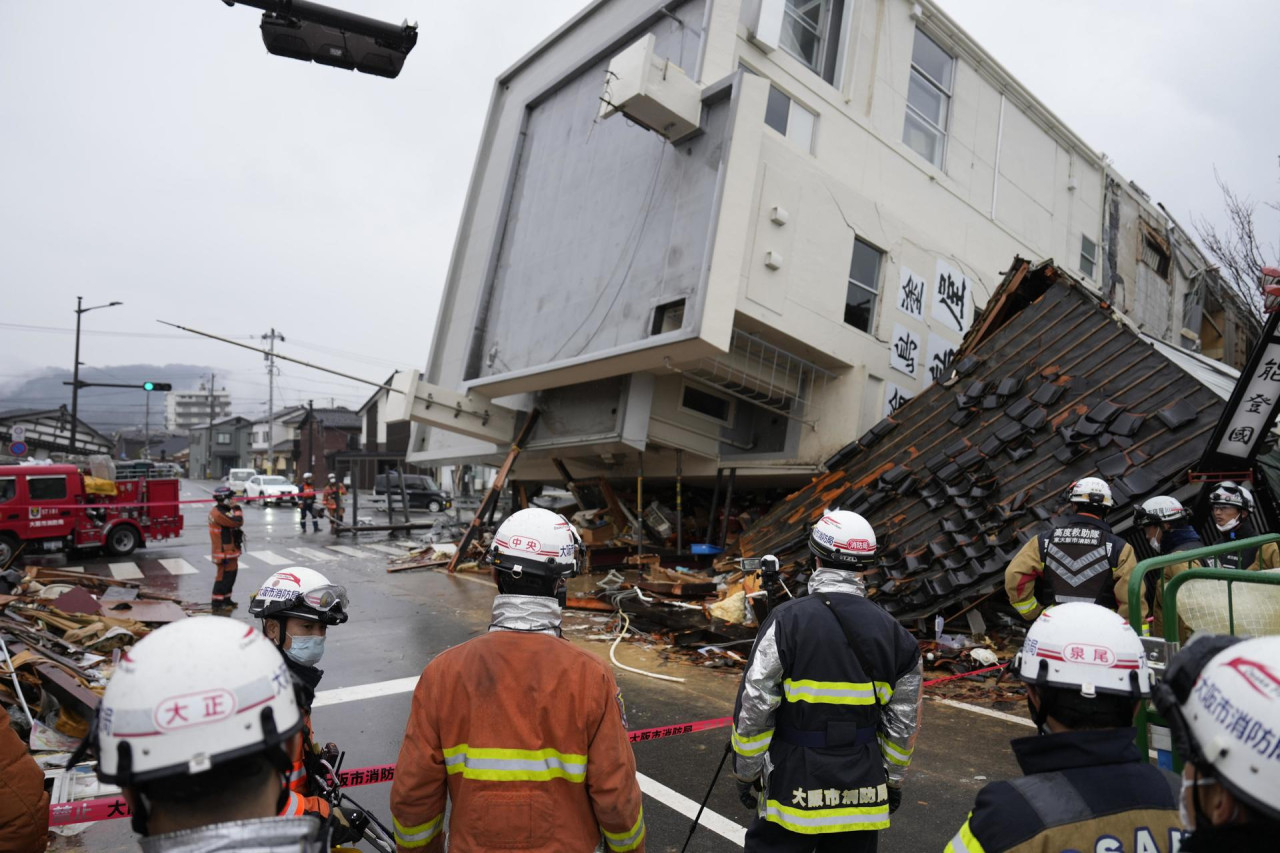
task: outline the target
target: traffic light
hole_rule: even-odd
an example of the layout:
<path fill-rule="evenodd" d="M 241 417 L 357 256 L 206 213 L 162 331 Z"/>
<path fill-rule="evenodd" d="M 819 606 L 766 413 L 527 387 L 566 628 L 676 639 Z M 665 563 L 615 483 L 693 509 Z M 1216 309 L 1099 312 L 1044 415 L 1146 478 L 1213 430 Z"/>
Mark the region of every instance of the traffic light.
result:
<path fill-rule="evenodd" d="M 172 383 L 145 381 L 141 387 L 146 391 L 168 391 L 172 390 Z"/>
<path fill-rule="evenodd" d="M 230 6 L 236 2 L 263 10 L 260 28 L 266 49 L 272 54 L 390 78 L 398 76 L 407 55 L 417 43 L 417 27 L 406 22 L 399 26 L 328 7 L 306 0 L 222 0 Z"/>

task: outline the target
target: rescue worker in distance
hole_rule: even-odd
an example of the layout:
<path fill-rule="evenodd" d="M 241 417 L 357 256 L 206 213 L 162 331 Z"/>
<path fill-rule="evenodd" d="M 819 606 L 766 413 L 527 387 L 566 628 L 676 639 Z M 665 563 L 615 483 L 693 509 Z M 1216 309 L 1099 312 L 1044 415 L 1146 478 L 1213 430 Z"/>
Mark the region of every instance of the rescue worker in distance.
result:
<path fill-rule="evenodd" d="M 331 531 L 336 532 L 338 524 L 344 519 L 344 500 L 346 493 L 345 487 L 342 483 L 338 482 L 335 474 L 331 473 L 328 476 L 328 482 L 323 492 L 323 504 L 329 518 Z"/>
<path fill-rule="evenodd" d="M 1204 544 L 1196 530 L 1191 525 L 1191 514 L 1179 501 L 1169 496 L 1154 496 L 1134 510 L 1135 525 L 1141 528 L 1150 546 L 1161 556 L 1202 548 Z M 1165 582 L 1192 568 L 1200 568 L 1199 560 L 1177 563 L 1164 567 L 1162 572 L 1148 572 L 1144 578 L 1144 614 L 1149 613 L 1150 635 L 1164 637 L 1164 620 L 1163 605 Z M 1183 643 L 1190 632 L 1186 625 L 1181 623 L 1179 630 Z"/>
<path fill-rule="evenodd" d="M 901 800 L 901 790 L 920 723 L 922 667 L 917 641 L 894 619 L 866 598 L 861 572 L 874 562 L 877 546 L 875 532 L 863 517 L 851 511 L 828 510 L 811 531 L 809 546 L 816 560 L 807 595 L 777 606 L 761 626 L 751 653 L 735 705 L 731 738 L 740 798 L 758 813 L 746 836 L 746 851 L 875 851 L 879 830 L 887 828 Z"/>
<path fill-rule="evenodd" d="M 276 571 L 263 584 L 250 603 L 249 614 L 260 619 L 262 632 L 281 652 L 291 675 L 298 684 L 298 699 L 304 722 L 301 737 L 291 756 L 288 786 L 300 797 L 302 811 L 327 819 L 331 811 L 328 802 L 322 798 L 314 780 L 327 772 L 320 761 L 336 762 L 338 750 L 332 742 L 321 748 L 315 742 L 311 719 L 311 711 L 316 689 L 324 673 L 316 666 L 322 657 L 328 628 L 347 622 L 349 603 L 345 587 L 331 583 L 324 575 L 312 569 L 298 566 Z M 338 841 L 352 840 L 343 828 L 337 831 Z M 345 813 L 338 818 L 345 826 L 350 824 Z"/>
<path fill-rule="evenodd" d="M 1024 777 L 989 783 L 981 789 L 968 818 L 943 853 L 1001 853 L 1005 851 L 1140 851 L 1176 853 L 1182 833 L 1177 811 L 1176 778 L 1148 763 L 1134 744 L 1133 719 L 1138 707 L 1151 694 L 1153 679 L 1139 637 L 1118 614 L 1093 603 L 1068 603 L 1048 608 L 1031 627 L 1013 667 L 1026 686 L 1028 707 L 1040 734 L 1012 740 L 1011 745 Z"/>
<path fill-rule="evenodd" d="M 443 652 L 427 665 L 415 690 L 394 779 L 390 801 L 398 850 L 437 853 L 447 844 L 454 853 L 493 850 L 590 852 L 603 840 L 610 853 L 645 850 L 645 826 L 634 758 L 628 738 L 621 694 L 606 663 L 560 638 L 561 599 L 565 579 L 578 574 L 585 551 L 576 530 L 561 516 L 543 508 L 529 508 L 514 513 L 501 523 L 488 554 L 498 588 L 490 632 Z M 451 809 L 448 825 L 444 824 L 447 801 Z"/>
<path fill-rule="evenodd" d="M 310 515 L 313 526 L 313 532 L 319 532 L 319 515 L 315 505 L 317 497 L 316 489 L 311 472 L 305 472 L 302 477 L 302 481 L 298 484 L 301 533 L 305 533 L 308 515 Z"/>
<path fill-rule="evenodd" d="M 208 520 L 212 551 L 211 556 L 217 571 L 212 593 L 212 608 L 215 613 L 232 611 L 239 605 L 230 597 L 238 572 L 238 560 L 242 552 L 244 538 L 242 528 L 244 519 L 242 508 L 235 501 L 231 489 L 225 485 L 214 490 L 215 505 L 210 511 Z"/>
<path fill-rule="evenodd" d="M 1181 845 L 1183 853 L 1230 851 L 1236 853 L 1275 851 L 1280 844 L 1280 726 L 1280 636 L 1244 639 L 1222 636 L 1210 636 L 1195 640 L 1175 656 L 1152 698 L 1161 715 L 1168 721 L 1176 752 L 1185 757 L 1179 806 L 1183 825 L 1190 833 Z"/>
<path fill-rule="evenodd" d="M 1011 604 L 1026 621 L 1033 621 L 1046 606 L 1037 596 L 1038 590 L 1052 604 L 1081 601 L 1099 604 L 1128 617 L 1128 582 L 1136 563 L 1134 550 L 1124 539 L 1112 533 L 1103 516 L 1114 504 L 1109 486 L 1101 478 L 1085 477 L 1072 484 L 1067 496 L 1077 512 L 1061 518 L 1057 526 L 1048 533 L 1032 537 L 1011 561 L 1005 572 L 1005 590 Z"/>
<path fill-rule="evenodd" d="M 1213 520 L 1216 528 L 1223 536 L 1223 541 L 1234 541 L 1259 535 L 1251 520 L 1254 507 L 1254 500 L 1250 491 L 1245 487 L 1230 481 L 1224 481 L 1214 486 L 1209 499 Z M 1217 560 L 1220 567 L 1231 569 L 1243 568 L 1251 571 L 1280 568 L 1280 547 L 1274 541 L 1259 548 L 1218 556 Z"/>
<path fill-rule="evenodd" d="M 146 636 L 123 655 L 106 688 L 94 724 L 82 747 L 96 750 L 98 779 L 121 787 L 144 853 L 239 851 L 262 853 L 318 853 L 331 849 L 326 828 L 314 817 L 301 815 L 284 779 L 303 723 L 288 670 L 278 651 L 255 629 L 225 617 L 197 616 L 166 625 Z"/>

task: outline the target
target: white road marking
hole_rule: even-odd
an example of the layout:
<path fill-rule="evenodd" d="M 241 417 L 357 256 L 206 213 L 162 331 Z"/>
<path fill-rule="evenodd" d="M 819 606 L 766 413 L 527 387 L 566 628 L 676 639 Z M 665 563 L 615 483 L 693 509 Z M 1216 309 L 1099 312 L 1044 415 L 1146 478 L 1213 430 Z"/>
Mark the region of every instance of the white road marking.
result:
<path fill-rule="evenodd" d="M 933 702 L 965 710 L 1027 727 L 1036 728 L 1036 724 L 1031 720 L 991 709 L 943 698 L 927 697 Z"/>
<path fill-rule="evenodd" d="M 338 557 L 308 548 L 293 547 L 288 549 L 300 555 L 307 559 L 322 561 L 336 561 Z"/>
<path fill-rule="evenodd" d="M 294 564 L 296 561 L 286 557 L 282 557 L 270 551 L 253 551 L 251 556 L 269 565 L 278 566 Z"/>
<path fill-rule="evenodd" d="M 157 561 L 171 573 L 175 575 L 195 574 L 199 571 L 183 558 L 164 558 Z"/>
<path fill-rule="evenodd" d="M 382 544 L 371 543 L 364 546 L 364 547 L 376 550 L 385 553 L 394 555 L 398 557 L 405 555 L 405 550 L 401 548 L 390 547 Z"/>
<path fill-rule="evenodd" d="M 348 556 L 360 558 L 366 558 L 372 555 L 354 547 L 342 545 L 327 545 L 326 548 Z"/>
<path fill-rule="evenodd" d="M 647 776 L 637 772 L 636 776 L 642 792 L 688 818 L 692 819 L 698 813 L 699 803 Z M 710 809 L 704 809 L 699 822 L 700 826 L 712 831 L 740 847 L 744 846 L 746 828 Z"/>
<path fill-rule="evenodd" d="M 409 677 L 343 688 L 338 688 L 316 692 L 313 708 L 392 695 L 412 692 L 418 683 L 419 675 Z"/>
<path fill-rule="evenodd" d="M 133 562 L 109 563 L 109 569 L 113 577 L 117 579 L 136 579 L 145 578 L 139 567 Z"/>

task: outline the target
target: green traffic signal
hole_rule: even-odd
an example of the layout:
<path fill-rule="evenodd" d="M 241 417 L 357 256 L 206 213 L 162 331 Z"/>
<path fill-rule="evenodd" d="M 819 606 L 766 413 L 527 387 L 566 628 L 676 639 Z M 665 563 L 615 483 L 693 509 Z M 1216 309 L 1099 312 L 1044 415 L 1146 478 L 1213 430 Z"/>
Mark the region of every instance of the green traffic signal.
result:
<path fill-rule="evenodd" d="M 152 391 L 168 391 L 172 390 L 172 383 L 147 381 L 141 384 L 142 389 L 149 392 Z"/>
<path fill-rule="evenodd" d="M 143 389 L 147 391 L 154 391 L 154 383 L 149 381 L 142 384 Z"/>

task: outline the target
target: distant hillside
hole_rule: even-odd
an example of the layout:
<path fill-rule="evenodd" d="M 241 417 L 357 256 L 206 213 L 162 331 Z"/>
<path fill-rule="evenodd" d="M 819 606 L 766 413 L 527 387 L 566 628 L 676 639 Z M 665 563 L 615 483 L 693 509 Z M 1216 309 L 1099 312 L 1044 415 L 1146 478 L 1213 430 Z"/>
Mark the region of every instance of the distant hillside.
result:
<path fill-rule="evenodd" d="M 103 432 L 143 426 L 147 393 L 137 388 L 82 388 L 79 397 L 79 414 L 82 420 Z M 0 389 L 0 411 L 19 409 L 54 409 L 64 404 L 70 409 L 72 387 L 61 383 L 72 379 L 71 370 L 51 368 Z M 208 377 L 211 367 L 183 364 L 155 365 L 137 364 L 100 368 L 86 367 L 81 369 L 81 381 L 123 383 L 141 385 L 143 381 L 170 382 L 176 390 L 188 390 L 198 387 L 202 377 Z M 163 426 L 165 393 L 152 392 L 150 425 L 155 431 Z"/>

